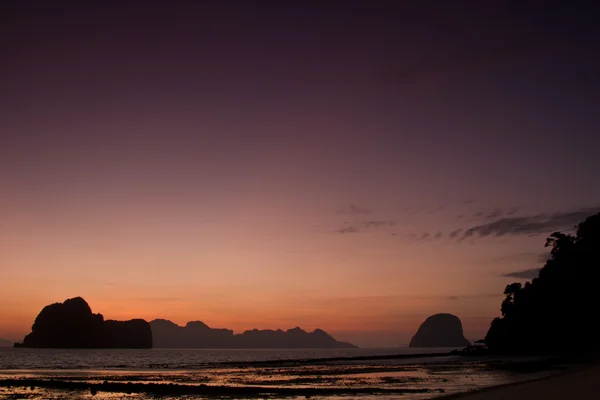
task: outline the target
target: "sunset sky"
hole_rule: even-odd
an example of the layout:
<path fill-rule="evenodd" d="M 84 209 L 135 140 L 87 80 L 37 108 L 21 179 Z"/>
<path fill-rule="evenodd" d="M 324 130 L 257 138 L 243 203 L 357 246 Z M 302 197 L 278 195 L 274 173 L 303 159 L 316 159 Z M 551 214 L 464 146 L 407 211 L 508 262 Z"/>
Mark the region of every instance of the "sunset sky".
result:
<path fill-rule="evenodd" d="M 567 229 L 600 209 L 600 78 L 598 14 L 573 2 L 469 1 L 364 1 L 239 1 L 55 2 L 5 1 L 0 8 L 0 337 L 21 340 L 44 305 L 82 295 L 95 311 L 110 319 L 166 318 L 183 325 L 192 319 L 238 331 L 255 328 L 320 328 L 360 346 L 392 346 L 408 342 L 422 321 L 431 314 L 447 311 L 461 317 L 467 339 L 483 338 L 492 318 L 498 315 L 506 284 L 531 277 L 531 270 L 543 266 L 547 233 Z"/>

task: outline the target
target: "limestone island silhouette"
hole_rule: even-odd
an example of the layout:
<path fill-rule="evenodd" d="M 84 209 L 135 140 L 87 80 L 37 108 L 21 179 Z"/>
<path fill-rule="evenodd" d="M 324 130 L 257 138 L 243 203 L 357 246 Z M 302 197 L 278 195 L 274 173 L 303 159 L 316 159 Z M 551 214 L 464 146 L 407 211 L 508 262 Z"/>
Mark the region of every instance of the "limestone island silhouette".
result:
<path fill-rule="evenodd" d="M 422 323 L 417 332 L 411 340 L 409 347 L 465 347 L 470 345 L 470 342 L 464 337 L 463 332 L 462 324 L 459 318 L 451 314 L 441 313 L 430 316 Z"/>
<path fill-rule="evenodd" d="M 357 348 L 352 344 L 338 341 L 321 329 L 317 329 L 309 333 L 298 327 L 284 331 L 280 329 L 274 330 L 248 330 L 240 334 L 235 334 L 231 329 L 214 329 L 199 321 L 188 322 L 184 328 L 170 321 L 162 319 L 158 319 L 150 322 L 152 328 L 154 345 L 155 348 L 204 348 L 227 349 L 330 349 Z"/>
<path fill-rule="evenodd" d="M 249 330 L 237 335 L 230 329 L 214 329 L 199 321 L 188 322 L 185 328 L 165 319 L 157 319 L 150 322 L 140 319 L 125 321 L 104 320 L 103 314 L 94 314 L 86 301 L 79 296 L 60 303 L 55 303 L 44 307 L 36 318 L 32 328 L 32 332 L 26 335 L 22 343 L 15 343 L 13 347 L 40 348 L 190 348 L 247 349 L 336 349 L 357 348 L 352 344 L 338 341 L 320 328 L 309 333 L 297 327 L 289 330 Z"/>
<path fill-rule="evenodd" d="M 136 319 L 125 321 L 104 320 L 103 314 L 94 314 L 86 301 L 80 297 L 75 297 L 67 300 L 62 303 L 55 303 L 44 307 L 36 318 L 32 328 L 32 332 L 26 335 L 22 343 L 15 343 L 14 347 L 43 348 L 152 348 L 152 331 L 148 322 L 141 319 Z"/>

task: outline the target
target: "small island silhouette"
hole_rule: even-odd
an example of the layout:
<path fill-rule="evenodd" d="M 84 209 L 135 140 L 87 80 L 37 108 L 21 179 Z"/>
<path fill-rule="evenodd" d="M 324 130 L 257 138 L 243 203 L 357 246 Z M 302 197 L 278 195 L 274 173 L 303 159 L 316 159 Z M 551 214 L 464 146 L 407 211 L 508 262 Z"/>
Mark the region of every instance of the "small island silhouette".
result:
<path fill-rule="evenodd" d="M 484 341 L 489 350 L 496 352 L 539 352 L 563 350 L 589 351 L 598 349 L 597 338 L 600 332 L 593 315 L 600 304 L 596 291 L 597 283 L 600 279 L 600 212 L 577 225 L 575 235 L 554 232 L 547 240 L 546 245 L 552 248 L 550 257 L 540 271 L 539 276 L 526 284 L 514 283 L 507 286 L 504 292 L 506 297 L 501 306 L 502 317 L 493 320 Z M 289 330 L 249 330 L 237 335 L 231 329 L 214 329 L 200 321 L 189 322 L 183 327 L 164 319 L 156 319 L 149 323 L 141 319 L 126 321 L 105 320 L 101 314 L 93 314 L 87 302 L 81 296 L 44 307 L 34 322 L 31 333 L 26 335 L 22 343 L 15 343 L 14 347 L 53 348 L 187 348 L 255 349 L 312 348 L 316 349 L 357 348 L 352 344 L 338 341 L 320 328 L 309 333 L 297 327 Z M 462 347 L 470 344 L 464 337 L 460 319 L 452 314 L 436 314 L 426 319 L 412 339 L 409 347 Z"/>
<path fill-rule="evenodd" d="M 15 343 L 13 347 L 44 348 L 152 348 L 152 334 L 150 326 L 147 322 L 141 319 L 136 319 L 125 321 L 104 320 L 103 314 L 93 314 L 91 309 L 87 302 L 81 297 L 76 297 L 67 300 L 62 303 L 55 303 L 44 307 L 35 320 L 30 334 L 26 335 L 22 343 Z"/>
<path fill-rule="evenodd" d="M 411 340 L 409 347 L 465 347 L 470 345 L 470 342 L 464 337 L 463 332 L 462 324 L 460 320 L 456 315 L 441 313 L 430 316 L 422 323 L 417 332 Z"/>
<path fill-rule="evenodd" d="M 228 329 L 212 329 L 202 322 L 193 321 L 182 327 L 170 321 L 162 319 L 153 320 L 149 323 L 141 319 L 125 321 L 104 320 L 102 314 L 94 314 L 86 301 L 79 296 L 60 303 L 55 303 L 44 307 L 35 320 L 30 334 L 26 335 L 22 343 L 15 343 L 13 347 L 42 348 L 193 348 L 246 349 L 324 349 L 357 348 L 352 344 L 338 341 L 321 329 L 317 329 L 309 333 L 297 327 L 286 331 L 280 330 L 249 330 L 237 335 Z"/>
<path fill-rule="evenodd" d="M 214 329 L 199 321 L 188 322 L 184 328 L 170 321 L 162 319 L 150 321 L 153 333 L 154 348 L 212 348 L 227 349 L 231 348 L 240 349 L 324 349 L 357 348 L 352 344 L 338 341 L 321 329 L 317 329 L 310 333 L 303 330 L 298 327 L 284 331 L 280 329 L 276 330 L 248 330 L 240 334 L 236 334 L 230 329 Z"/>

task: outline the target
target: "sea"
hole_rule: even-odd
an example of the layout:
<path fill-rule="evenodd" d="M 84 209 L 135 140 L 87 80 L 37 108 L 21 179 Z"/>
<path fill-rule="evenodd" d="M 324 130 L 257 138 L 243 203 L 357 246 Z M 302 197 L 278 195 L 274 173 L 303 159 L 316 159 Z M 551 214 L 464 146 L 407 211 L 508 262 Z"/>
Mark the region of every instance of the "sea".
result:
<path fill-rule="evenodd" d="M 117 399 L 181 398 L 192 399 L 221 398 L 334 398 L 387 399 L 391 398 L 414 399 L 429 399 L 444 395 L 540 377 L 556 372 L 556 368 L 514 368 L 514 366 L 540 361 L 531 358 L 517 359 L 492 359 L 485 357 L 467 357 L 450 354 L 451 348 L 436 348 L 418 349 L 404 346 L 390 349 L 274 350 L 150 349 L 131 350 L 45 349 L 0 348 L 0 399 L 57 399 L 90 398 Z"/>

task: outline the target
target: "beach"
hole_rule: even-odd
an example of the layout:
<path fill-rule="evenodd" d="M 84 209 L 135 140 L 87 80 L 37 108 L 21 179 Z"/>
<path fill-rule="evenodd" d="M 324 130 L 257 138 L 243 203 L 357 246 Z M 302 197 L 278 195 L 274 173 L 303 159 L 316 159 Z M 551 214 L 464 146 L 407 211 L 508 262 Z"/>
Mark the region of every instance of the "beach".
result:
<path fill-rule="evenodd" d="M 484 390 L 467 396 L 481 395 L 488 399 L 488 387 L 501 387 L 497 390 L 516 390 L 509 385 L 564 374 L 566 379 L 586 379 L 589 374 L 583 361 L 563 357 L 465 357 L 449 353 L 386 354 L 394 350 L 352 350 L 352 355 L 333 357 L 330 351 L 107 350 L 4 349 L 0 353 L 4 368 L 0 368 L 0 398 L 67 399 L 94 395 L 104 399 L 148 399 L 156 396 L 183 396 L 189 399 L 228 397 L 228 398 L 387 398 L 400 395 L 405 400 L 433 399 L 441 395 L 461 394 L 475 389 Z M 501 391 L 498 398 L 514 398 Z M 579 370 L 588 374 L 580 377 Z M 523 398 L 547 398 L 535 396 Z"/>
<path fill-rule="evenodd" d="M 439 397 L 438 399 L 449 400 L 532 400 L 536 399 L 553 400 L 571 399 L 576 400 L 596 400 L 600 398 L 600 363 L 596 362 L 592 365 L 578 366 L 561 374 L 529 381 L 497 386 L 483 389 L 468 393 L 462 393 Z"/>

